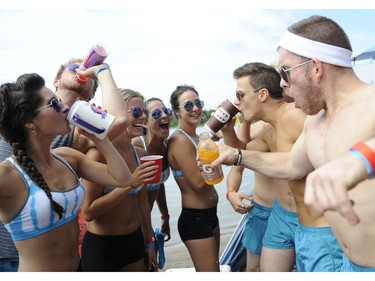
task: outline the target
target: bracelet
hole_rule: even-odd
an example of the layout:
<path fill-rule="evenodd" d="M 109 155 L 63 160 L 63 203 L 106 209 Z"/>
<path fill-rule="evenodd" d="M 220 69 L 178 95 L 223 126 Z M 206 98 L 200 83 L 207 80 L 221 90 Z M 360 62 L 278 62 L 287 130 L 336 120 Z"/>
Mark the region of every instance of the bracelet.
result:
<path fill-rule="evenodd" d="M 233 193 L 231 192 L 237 192 L 233 189 L 229 189 L 226 194 L 226 199 L 229 200 L 228 198 L 229 194 Z"/>
<path fill-rule="evenodd" d="M 95 71 L 95 76 L 98 77 L 99 72 L 101 72 L 103 70 L 109 69 L 108 70 L 110 69 L 109 65 L 104 65 L 100 67 Z"/>
<path fill-rule="evenodd" d="M 133 190 L 138 191 L 142 189 L 143 185 L 142 183 L 140 186 L 137 187 L 135 186 L 132 185 L 134 184 L 129 185 L 131 186 Z"/>
<path fill-rule="evenodd" d="M 370 178 L 370 179 L 374 177 L 375 163 L 375 153 L 368 145 L 363 142 L 358 142 L 352 147 L 351 147 L 349 152 L 358 156 L 364 163 L 368 174 L 368 178 Z"/>
<path fill-rule="evenodd" d="M 168 214 L 164 215 L 162 215 L 161 218 L 161 220 L 165 222 L 169 222 L 170 215 Z"/>
<path fill-rule="evenodd" d="M 237 159 L 235 163 L 233 165 L 237 166 L 240 165 L 242 158 L 242 151 L 239 147 L 238 149 L 238 154 Z"/>
<path fill-rule="evenodd" d="M 146 240 L 144 240 L 145 244 L 150 244 L 155 242 L 155 239 L 153 235 L 152 237 Z"/>
<path fill-rule="evenodd" d="M 150 244 L 145 244 L 146 249 L 154 249 L 155 247 L 155 243 L 148 243 Z"/>

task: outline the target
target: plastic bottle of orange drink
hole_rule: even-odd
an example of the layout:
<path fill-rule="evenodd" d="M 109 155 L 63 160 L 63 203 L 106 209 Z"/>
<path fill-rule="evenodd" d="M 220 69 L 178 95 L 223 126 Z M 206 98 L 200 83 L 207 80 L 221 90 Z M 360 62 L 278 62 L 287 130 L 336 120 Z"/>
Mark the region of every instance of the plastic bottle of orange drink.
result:
<path fill-rule="evenodd" d="M 214 141 L 210 138 L 210 134 L 207 132 L 202 132 L 199 136 L 199 141 L 197 149 L 199 156 L 199 160 L 202 165 L 202 170 L 205 182 L 210 185 L 214 185 L 220 183 L 224 178 L 224 176 L 221 165 L 216 167 L 217 168 L 212 168 L 210 164 L 217 158 L 218 158 L 219 154 L 218 148 Z"/>

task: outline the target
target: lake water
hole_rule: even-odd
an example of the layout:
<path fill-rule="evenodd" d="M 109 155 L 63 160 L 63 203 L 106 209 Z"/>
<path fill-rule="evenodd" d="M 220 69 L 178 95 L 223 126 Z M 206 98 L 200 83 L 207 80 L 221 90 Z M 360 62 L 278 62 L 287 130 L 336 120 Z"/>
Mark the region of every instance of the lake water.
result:
<path fill-rule="evenodd" d="M 241 218 L 240 214 L 235 212 L 230 204 L 225 197 L 227 188 L 226 185 L 226 179 L 231 167 L 224 165 L 223 164 L 224 180 L 215 186 L 219 196 L 218 211 L 219 222 L 220 222 L 221 235 L 231 235 Z M 170 247 L 174 247 L 183 245 L 180 239 L 177 229 L 177 221 L 181 211 L 181 198 L 180 191 L 176 183 L 172 174 L 171 175 L 165 184 L 167 201 L 170 217 L 171 236 L 172 236 L 171 240 L 165 243 L 165 248 Z M 240 191 L 249 194 L 253 192 L 254 180 L 254 175 L 251 170 L 245 169 L 243 175 L 242 185 L 241 186 Z M 153 228 L 160 227 L 160 213 L 156 204 L 155 204 L 152 215 Z M 198 134 L 204 130 L 203 126 L 197 129 Z M 171 135 L 175 129 L 171 129 Z"/>

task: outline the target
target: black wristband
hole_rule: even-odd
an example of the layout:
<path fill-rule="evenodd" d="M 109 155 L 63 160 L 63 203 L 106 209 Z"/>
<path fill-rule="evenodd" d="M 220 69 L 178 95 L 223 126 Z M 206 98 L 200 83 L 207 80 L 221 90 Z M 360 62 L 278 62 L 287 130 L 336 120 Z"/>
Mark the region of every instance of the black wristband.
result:
<path fill-rule="evenodd" d="M 239 147 L 238 149 L 238 154 L 237 159 L 235 163 L 233 165 L 237 166 L 240 165 L 242 158 L 242 151 Z"/>

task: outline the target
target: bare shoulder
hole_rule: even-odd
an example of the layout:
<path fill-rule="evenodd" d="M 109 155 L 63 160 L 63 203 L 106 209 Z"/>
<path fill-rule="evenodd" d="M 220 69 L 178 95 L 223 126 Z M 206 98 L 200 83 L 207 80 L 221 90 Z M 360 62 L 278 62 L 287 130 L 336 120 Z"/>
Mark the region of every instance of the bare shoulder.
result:
<path fill-rule="evenodd" d="M 137 147 L 142 148 L 143 148 L 143 144 L 141 140 L 141 137 L 136 137 L 132 139 L 132 144 Z"/>
<path fill-rule="evenodd" d="M 143 147 L 141 147 L 134 145 L 135 148 L 139 157 L 142 157 L 148 155 L 148 154 Z"/>

